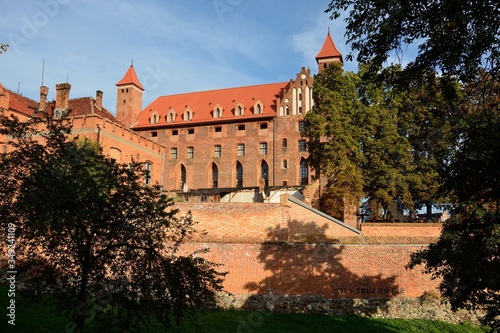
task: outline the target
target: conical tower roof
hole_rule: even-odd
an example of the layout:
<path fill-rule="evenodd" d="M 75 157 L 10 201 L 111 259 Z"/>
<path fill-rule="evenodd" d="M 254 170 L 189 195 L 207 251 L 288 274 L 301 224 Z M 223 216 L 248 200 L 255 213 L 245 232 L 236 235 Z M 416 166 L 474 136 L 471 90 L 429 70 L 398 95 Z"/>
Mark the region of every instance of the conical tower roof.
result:
<path fill-rule="evenodd" d="M 116 83 L 116 86 L 119 86 L 132 84 L 134 85 L 143 91 L 145 90 L 139 81 L 134 68 L 132 64 L 124 76 L 120 81 Z"/>
<path fill-rule="evenodd" d="M 322 47 L 320 51 L 316 56 L 316 60 L 330 58 L 340 58 L 340 61 L 343 62 L 342 56 L 340 52 L 337 49 L 330 35 L 330 34 L 329 30 L 328 33 L 326 37 Z"/>

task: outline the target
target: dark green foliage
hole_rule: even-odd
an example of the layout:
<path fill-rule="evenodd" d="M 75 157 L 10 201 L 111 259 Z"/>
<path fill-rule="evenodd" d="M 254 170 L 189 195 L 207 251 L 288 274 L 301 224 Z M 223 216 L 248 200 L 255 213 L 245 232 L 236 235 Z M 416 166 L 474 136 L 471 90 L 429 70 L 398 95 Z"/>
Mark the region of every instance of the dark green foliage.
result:
<path fill-rule="evenodd" d="M 487 312 L 484 322 L 496 329 L 500 328 L 499 306 L 500 292 L 498 287 L 500 260 L 498 239 L 500 190 L 499 182 L 500 130 L 499 90 L 500 20 L 500 3 L 496 1 L 437 0 L 427 1 L 332 0 L 326 11 L 335 19 L 348 10 L 346 35 L 359 62 L 370 66 L 364 76 L 367 80 L 378 81 L 385 79 L 379 72 L 390 56 L 403 57 L 407 47 L 418 45 L 417 55 L 408 64 L 394 82 L 404 90 L 410 89 L 419 102 L 415 105 L 405 102 L 403 106 L 407 111 L 402 125 L 408 132 L 419 177 L 414 177 L 411 191 L 421 204 L 427 205 L 437 198 L 446 198 L 454 207 L 454 218 L 444 225 L 441 239 L 427 249 L 414 254 L 410 267 L 422 263 L 437 277 L 443 278 L 442 293 L 451 299 L 455 307 L 471 307 L 484 308 Z M 437 81 L 428 78 L 427 73 L 438 71 L 443 76 Z M 454 81 L 460 82 L 463 86 L 457 95 Z M 418 118 L 425 126 L 412 128 Z"/>
<path fill-rule="evenodd" d="M 340 65 L 334 64 L 315 78 L 314 87 L 316 107 L 307 113 L 305 130 L 304 135 L 308 137 L 309 164 L 323 176 L 328 179 L 326 190 L 334 201 L 340 201 L 344 199 L 352 202 L 358 200 L 363 191 L 361 163 L 362 158 L 360 140 L 362 133 L 359 126 L 363 112 L 363 105 L 358 99 L 356 90 L 357 78 L 353 73 L 344 72 Z"/>
<path fill-rule="evenodd" d="M 442 277 L 441 292 L 449 298 L 455 307 L 484 308 L 487 313 L 483 323 L 500 330 L 500 182 L 500 114 L 499 106 L 500 94 L 499 84 L 484 73 L 480 78 L 469 86 L 468 101 L 463 105 L 467 111 L 455 129 L 457 145 L 449 154 L 448 163 L 445 170 L 448 175 L 445 188 L 457 204 L 454 212 L 455 217 L 444 225 L 442 235 L 438 242 L 427 249 L 414 254 L 410 266 L 425 263 L 427 270 L 437 277 Z"/>
<path fill-rule="evenodd" d="M 383 80 L 375 81 L 366 80 L 366 66 L 361 66 L 359 74 L 344 72 L 339 64 L 334 64 L 316 76 L 314 86 L 316 106 L 306 114 L 306 129 L 304 133 L 309 139 L 309 163 L 328 180 L 321 202 L 328 203 L 336 202 L 336 206 L 343 205 L 347 199 L 354 207 L 361 198 L 365 198 L 372 213 L 372 219 L 401 220 L 403 210 L 415 211 L 425 203 L 432 203 L 439 198 L 438 191 L 440 180 L 437 165 L 439 159 L 447 145 L 450 118 L 455 102 L 444 102 L 442 98 L 435 100 L 434 105 L 430 105 L 425 102 L 442 94 L 445 85 L 440 83 L 435 74 L 427 74 L 427 86 L 416 85 L 406 89 L 400 89 L 391 78 L 397 77 L 401 70 L 398 66 L 390 67 L 381 71 Z M 458 92 L 458 84 L 453 87 Z"/>
<path fill-rule="evenodd" d="M 17 264 L 23 286 L 35 294 L 49 293 L 53 295 L 59 311 L 73 320 L 65 328 L 70 331 L 80 331 L 86 323 L 95 321 L 105 329 L 110 326 L 117 328 L 122 332 L 138 332 L 148 329 L 150 318 L 154 317 L 165 326 L 171 325 L 171 317 L 180 320 L 197 308 L 212 303 L 215 290 L 220 290 L 223 274 L 217 273 L 217 265 L 204 260 L 196 254 L 183 254 L 179 252 L 182 242 L 194 232 L 191 216 L 179 218 L 170 200 L 162 192 L 160 186 L 148 186 L 144 184 L 143 166 L 139 163 L 121 164 L 103 155 L 98 145 L 88 140 L 68 140 L 69 127 L 62 121 L 36 118 L 23 123 L 14 118 L 1 117 L 0 119 L 0 134 L 9 135 L 14 150 L 0 156 L 0 196 L 2 207 L 0 214 L 3 229 L 10 223 L 16 224 Z"/>
<path fill-rule="evenodd" d="M 425 0 L 408 1 L 388 0 L 332 0 L 326 11 L 331 14 L 331 18 L 338 18 L 343 12 L 348 11 L 346 35 L 349 43 L 357 54 L 357 60 L 361 63 L 373 63 L 375 71 L 384 64 L 391 54 L 402 58 L 408 46 L 418 44 L 418 55 L 406 68 L 412 72 L 435 70 L 460 78 L 464 82 L 470 81 L 477 73 L 478 68 L 485 66 L 490 70 L 497 71 L 500 51 L 500 5 L 499 1 L 435 0 L 431 1 Z M 347 58 L 353 59 L 352 53 Z"/>

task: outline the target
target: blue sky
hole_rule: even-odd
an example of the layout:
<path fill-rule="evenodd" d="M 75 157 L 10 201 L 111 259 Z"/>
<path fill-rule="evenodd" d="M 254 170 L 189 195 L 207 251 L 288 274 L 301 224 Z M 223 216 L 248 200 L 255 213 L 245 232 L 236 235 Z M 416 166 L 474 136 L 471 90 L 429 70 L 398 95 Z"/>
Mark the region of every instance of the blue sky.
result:
<path fill-rule="evenodd" d="M 6 88 L 17 91 L 30 98 L 38 99 L 42 76 L 42 65 L 45 60 L 43 84 L 49 87 L 49 100 L 55 98 L 55 84 L 68 81 L 72 86 L 70 98 L 94 96 L 97 89 L 104 92 L 104 106 L 114 113 L 116 100 L 116 83 L 123 77 L 132 60 L 140 81 L 145 88 L 143 107 L 160 95 L 284 81 L 294 78 L 301 67 L 308 67 L 316 74 L 315 55 L 319 52 L 329 27 L 333 39 L 340 52 L 345 55 L 349 52 L 344 36 L 344 24 L 342 20 L 332 21 L 324 11 L 328 5 L 328 1 L 283 0 L 279 1 L 259 0 L 190 0 L 186 1 L 162 0 L 133 1 L 129 0 L 24 0 L 18 1 L 0 0 L 2 19 L 0 23 L 0 43 L 10 43 L 10 48 L 0 56 L 0 81 Z M 345 69 L 356 71 L 356 63 L 345 63 Z"/>

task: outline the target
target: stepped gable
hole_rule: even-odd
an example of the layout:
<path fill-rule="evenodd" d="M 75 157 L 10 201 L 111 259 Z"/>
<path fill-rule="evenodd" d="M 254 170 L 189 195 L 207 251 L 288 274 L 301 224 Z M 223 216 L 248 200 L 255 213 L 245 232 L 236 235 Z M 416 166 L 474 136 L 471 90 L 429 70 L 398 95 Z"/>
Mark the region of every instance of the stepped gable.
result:
<path fill-rule="evenodd" d="M 242 121 L 246 119 L 254 119 L 258 118 L 271 117 L 276 115 L 276 104 L 277 98 L 282 90 L 288 86 L 288 82 L 274 83 L 221 89 L 162 96 L 158 98 L 145 108 L 139 116 L 134 129 L 150 127 L 159 127 L 178 126 L 183 124 L 190 126 L 200 123 L 228 121 Z M 243 105 L 244 111 L 243 116 L 235 116 L 235 109 L 239 105 Z M 155 124 L 150 124 L 150 118 L 153 113 L 159 114 L 159 121 Z M 261 114 L 254 114 L 254 108 L 257 103 L 261 103 L 263 109 Z M 192 111 L 192 117 L 190 121 L 185 121 L 183 115 L 188 110 Z M 221 117 L 215 118 L 213 114 L 215 108 L 221 108 L 222 113 Z M 168 121 L 167 117 L 172 109 L 176 117 L 172 121 Z"/>

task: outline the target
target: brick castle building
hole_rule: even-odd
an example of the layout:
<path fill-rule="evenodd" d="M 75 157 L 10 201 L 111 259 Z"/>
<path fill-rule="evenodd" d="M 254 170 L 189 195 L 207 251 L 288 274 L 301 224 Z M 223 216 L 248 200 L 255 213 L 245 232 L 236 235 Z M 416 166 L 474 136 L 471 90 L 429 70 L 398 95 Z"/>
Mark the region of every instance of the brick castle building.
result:
<path fill-rule="evenodd" d="M 314 106 L 313 93 L 313 77 L 309 69 L 302 68 L 298 74 L 287 82 L 282 82 L 163 96 L 159 97 L 142 110 L 141 105 L 142 86 L 138 80 L 132 65 L 122 80 L 118 83 L 117 118 L 138 133 L 166 147 L 163 171 L 164 187 L 169 190 L 186 191 L 194 190 L 212 194 L 223 193 L 236 189 L 290 187 L 303 186 L 311 183 L 311 171 L 307 164 L 306 139 L 300 135 L 304 125 L 304 115 Z M 342 62 L 342 58 L 328 33 L 321 50 L 316 57 L 319 72 L 333 62 Z"/>
<path fill-rule="evenodd" d="M 32 100 L 0 86 L 0 107 L 23 118 L 31 117 L 36 111 L 52 112 L 55 118 L 69 116 L 73 126 L 73 134 L 99 141 L 105 153 L 122 163 L 134 161 L 144 162 L 150 177 L 144 181 L 160 183 L 165 190 L 182 193 L 186 199 L 195 198 L 202 201 L 269 201 L 272 193 L 276 193 L 275 203 L 279 198 L 280 191 L 287 190 L 302 194 L 304 186 L 311 184 L 313 178 L 312 171 L 307 164 L 306 139 L 301 135 L 305 114 L 314 107 L 313 90 L 314 77 L 309 69 L 303 68 L 289 82 L 282 82 L 161 96 L 143 109 L 142 96 L 144 90 L 132 64 L 124 76 L 117 84 L 116 117 L 102 106 L 103 91 L 97 91 L 95 97 L 70 99 L 70 83 L 56 84 L 56 100 L 51 102 L 47 101 L 48 87 L 41 86 L 39 102 Z M 321 50 L 316 57 L 319 72 L 334 62 L 342 62 L 342 58 L 328 32 Z M 247 195 L 238 199 L 237 192 Z"/>

